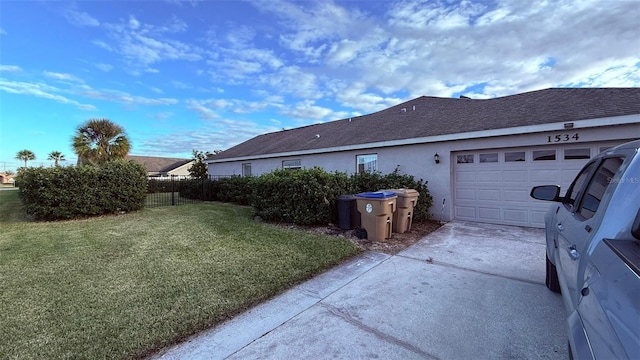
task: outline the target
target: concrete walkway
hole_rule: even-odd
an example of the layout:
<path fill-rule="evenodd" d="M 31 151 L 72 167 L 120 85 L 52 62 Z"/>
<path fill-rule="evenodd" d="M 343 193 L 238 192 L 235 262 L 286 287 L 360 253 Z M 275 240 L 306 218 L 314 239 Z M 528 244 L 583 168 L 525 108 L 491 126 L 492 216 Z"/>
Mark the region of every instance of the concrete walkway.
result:
<path fill-rule="evenodd" d="M 314 278 L 235 318 L 152 357 L 156 359 L 356 359 L 368 358 L 391 359 L 567 359 L 564 314 L 560 295 L 551 293 L 544 285 L 545 267 L 544 230 L 465 222 L 451 222 L 395 256 L 369 252 Z"/>

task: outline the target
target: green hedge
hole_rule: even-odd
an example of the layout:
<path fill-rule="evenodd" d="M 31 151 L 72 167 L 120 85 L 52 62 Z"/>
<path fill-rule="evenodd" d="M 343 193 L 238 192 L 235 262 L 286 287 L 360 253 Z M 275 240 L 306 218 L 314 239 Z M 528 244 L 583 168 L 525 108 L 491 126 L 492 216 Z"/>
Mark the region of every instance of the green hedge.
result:
<path fill-rule="evenodd" d="M 420 194 L 413 216 L 416 221 L 429 219 L 428 211 L 432 204 L 432 198 L 427 187 L 427 183 L 421 180 L 416 181 L 413 176 L 394 173 L 384 175 L 377 173 L 366 173 L 353 175 L 349 177 L 344 173 L 328 173 L 320 168 L 299 170 L 278 170 L 256 177 L 237 177 L 212 181 L 212 200 L 215 200 L 253 206 L 257 215 L 268 221 L 278 221 L 306 225 L 336 223 L 338 218 L 337 209 L 337 196 L 344 194 L 349 194 L 386 189 L 408 188 L 417 190 Z"/>
<path fill-rule="evenodd" d="M 289 222 L 302 225 L 318 224 L 327 223 L 331 220 L 337 197 L 344 191 L 346 183 L 346 176 L 341 174 L 330 174 L 319 168 L 313 168 L 306 170 L 278 170 L 262 175 L 256 179 L 253 191 L 253 200 L 252 204 L 259 216 L 266 220 Z"/>
<path fill-rule="evenodd" d="M 247 177 L 233 176 L 233 177 L 216 180 L 217 184 L 212 187 L 211 191 L 214 198 L 219 201 L 235 203 L 239 205 L 251 205 L 253 201 L 253 197 L 256 189 L 260 188 L 261 185 L 257 179 L 253 177 Z"/>
<path fill-rule="evenodd" d="M 121 211 L 133 211 L 143 208 L 146 196 L 147 184 L 147 175 L 143 166 L 134 162 L 114 161 L 106 163 L 103 167 L 84 166 L 45 168 L 28 168 L 21 170 L 16 179 L 19 185 L 19 194 L 24 206 L 25 212 L 40 220 L 53 220 L 68 219 L 114 213 Z"/>

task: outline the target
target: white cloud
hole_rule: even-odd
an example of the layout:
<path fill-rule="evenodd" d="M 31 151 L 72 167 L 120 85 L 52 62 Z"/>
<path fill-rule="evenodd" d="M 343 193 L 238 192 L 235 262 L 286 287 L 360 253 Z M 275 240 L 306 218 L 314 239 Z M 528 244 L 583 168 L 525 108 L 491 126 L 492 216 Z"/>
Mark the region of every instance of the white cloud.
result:
<path fill-rule="evenodd" d="M 140 27 L 140 23 L 137 20 L 133 15 L 130 15 L 128 24 L 131 29 L 137 29 Z"/>
<path fill-rule="evenodd" d="M 65 92 L 63 90 L 43 83 L 35 83 L 11 81 L 0 78 L 0 90 L 10 93 L 37 97 L 52 100 L 61 103 L 74 105 L 82 110 L 96 110 L 95 106 L 88 104 L 82 104 L 77 101 L 73 100 L 58 94 L 57 93 Z"/>
<path fill-rule="evenodd" d="M 308 99 L 316 99 L 323 96 L 323 91 L 316 76 L 310 72 L 304 71 L 300 68 L 296 66 L 286 66 L 273 73 L 264 74 L 259 77 L 259 82 L 269 86 L 282 94 L 292 94 L 299 98 Z"/>
<path fill-rule="evenodd" d="M 188 4 L 193 7 L 195 7 L 200 3 L 204 1 L 205 0 L 165 0 L 166 2 L 181 6 L 184 4 Z"/>
<path fill-rule="evenodd" d="M 83 27 L 87 26 L 92 27 L 96 27 L 100 25 L 99 21 L 88 14 L 89 13 L 79 11 L 73 8 L 69 8 L 64 12 L 64 16 L 68 22 L 76 26 Z"/>
<path fill-rule="evenodd" d="M 93 40 L 92 42 L 93 44 L 98 46 L 108 51 L 114 51 L 114 49 L 109 45 L 103 41 L 99 40 Z"/>
<path fill-rule="evenodd" d="M 189 99 L 185 101 L 188 109 L 194 111 L 198 114 L 201 119 L 216 119 L 220 117 L 217 113 L 206 105 L 207 101 Z"/>
<path fill-rule="evenodd" d="M 168 60 L 178 60 L 195 61 L 203 59 L 203 50 L 192 44 L 170 38 L 170 34 L 187 30 L 186 23 L 174 16 L 167 24 L 159 25 L 143 24 L 131 14 L 128 21 L 114 24 L 104 24 L 109 38 L 109 44 L 103 40 L 93 40 L 94 44 L 112 52 L 122 55 L 134 74 L 138 74 L 142 71 L 147 72 L 157 72 L 158 70 L 150 67 L 150 65 Z"/>
<path fill-rule="evenodd" d="M 0 65 L 0 72 L 20 72 L 22 71 L 21 67 L 13 65 Z"/>
<path fill-rule="evenodd" d="M 284 107 L 280 112 L 282 115 L 298 119 L 309 120 L 331 120 L 330 116 L 334 115 L 334 111 L 331 109 L 315 105 L 314 101 L 310 100 L 306 100 L 296 104 L 292 107 Z"/>
<path fill-rule="evenodd" d="M 175 114 L 171 112 L 159 112 L 161 113 L 156 113 L 152 115 L 151 115 L 154 119 L 161 120 L 165 120 L 173 116 Z"/>
<path fill-rule="evenodd" d="M 112 70 L 113 70 L 114 66 L 109 64 L 99 63 L 93 65 L 100 70 L 105 71 L 103 72 L 108 72 Z"/>
<path fill-rule="evenodd" d="M 133 95 L 125 92 L 113 90 L 101 90 L 93 89 L 87 86 L 83 90 L 79 91 L 79 94 L 85 97 L 102 100 L 121 103 L 127 105 L 171 105 L 179 103 L 178 99 L 169 98 L 151 98 Z"/>
<path fill-rule="evenodd" d="M 47 77 L 57 80 L 68 81 L 80 83 L 84 83 L 85 82 L 81 79 L 71 74 L 65 73 L 61 73 L 45 71 L 42 73 Z"/>
<path fill-rule="evenodd" d="M 0 35 L 7 35 L 7 32 L 2 28 L 0 28 Z"/>
<path fill-rule="evenodd" d="M 158 144 L 162 144 L 163 152 L 167 154 L 180 154 L 178 153 L 190 154 L 192 149 L 196 149 L 204 151 L 210 151 L 229 148 L 258 135 L 279 130 L 281 130 L 277 127 L 271 126 L 263 126 L 257 123 L 249 121 L 241 121 L 226 119 L 219 119 L 214 122 L 207 122 L 206 126 L 195 129 L 191 131 L 177 131 L 166 135 L 150 137 L 141 141 L 141 151 L 149 153 L 157 152 Z"/>

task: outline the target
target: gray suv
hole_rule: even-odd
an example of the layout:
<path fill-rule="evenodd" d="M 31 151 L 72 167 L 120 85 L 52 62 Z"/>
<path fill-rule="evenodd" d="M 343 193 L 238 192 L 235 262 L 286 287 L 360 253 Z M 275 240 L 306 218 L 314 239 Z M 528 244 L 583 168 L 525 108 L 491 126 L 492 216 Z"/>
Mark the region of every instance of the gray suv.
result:
<path fill-rule="evenodd" d="M 546 271 L 546 285 L 552 291 L 561 292 L 567 314 L 567 320 L 570 357 L 580 359 L 640 359 L 640 139 L 616 147 L 601 153 L 588 162 L 561 198 L 559 185 L 535 186 L 530 193 L 534 199 L 555 201 L 545 218 L 547 250 Z"/>

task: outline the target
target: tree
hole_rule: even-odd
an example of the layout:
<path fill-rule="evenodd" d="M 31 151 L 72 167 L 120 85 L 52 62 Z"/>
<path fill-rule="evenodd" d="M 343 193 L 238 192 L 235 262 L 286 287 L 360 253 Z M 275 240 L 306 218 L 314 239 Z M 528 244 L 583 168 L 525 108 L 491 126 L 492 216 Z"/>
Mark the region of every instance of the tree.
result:
<path fill-rule="evenodd" d="M 35 160 L 35 155 L 32 151 L 26 149 L 19 151 L 16 155 L 16 159 L 24 161 L 24 166 L 26 169 L 27 165 L 27 161 L 31 160 Z"/>
<path fill-rule="evenodd" d="M 66 161 L 66 159 L 64 155 L 61 152 L 57 151 L 52 151 L 52 152 L 48 154 L 48 160 L 52 160 L 55 162 L 54 166 L 57 167 L 59 166 L 59 162 L 62 161 Z"/>
<path fill-rule="evenodd" d="M 73 147 L 75 152 L 78 156 L 78 165 L 91 164 L 98 165 L 102 165 L 109 161 L 125 158 L 129 152 L 130 148 L 130 144 L 123 128 L 107 119 L 90 119 L 77 128 L 76 134 L 73 138 Z"/>
<path fill-rule="evenodd" d="M 193 150 L 192 154 L 194 163 L 188 168 L 189 174 L 194 178 L 205 178 L 208 176 L 207 171 L 207 165 L 203 162 L 206 158 L 208 153 L 205 153 L 197 150 Z"/>

